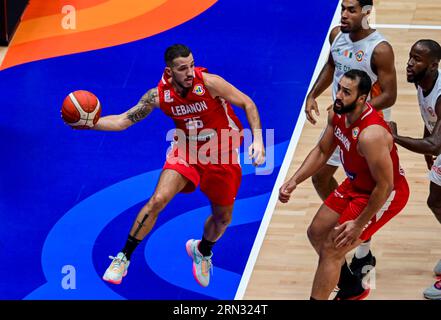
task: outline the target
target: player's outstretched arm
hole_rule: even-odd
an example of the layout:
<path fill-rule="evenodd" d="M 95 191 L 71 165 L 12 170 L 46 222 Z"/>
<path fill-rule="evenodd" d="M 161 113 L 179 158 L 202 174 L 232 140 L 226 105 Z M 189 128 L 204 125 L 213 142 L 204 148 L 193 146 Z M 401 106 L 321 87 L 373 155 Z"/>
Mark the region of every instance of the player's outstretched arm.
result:
<path fill-rule="evenodd" d="M 100 118 L 96 125 L 92 128 L 96 130 L 109 131 L 121 131 L 126 129 L 132 125 L 144 119 L 152 112 L 154 108 L 159 106 L 159 101 L 158 92 L 157 88 L 152 88 L 145 94 L 142 97 L 136 105 L 127 111 L 121 114 L 117 115 L 112 115 Z"/>
<path fill-rule="evenodd" d="M 328 124 L 323 135 L 318 143 L 306 158 L 300 167 L 290 179 L 282 185 L 282 186 L 279 190 L 279 200 L 283 203 L 288 202 L 292 193 L 298 184 L 310 177 L 322 167 L 323 167 L 334 151 L 337 145 L 334 138 L 334 132 L 332 124 L 332 120 L 333 112 L 331 111 L 328 116 Z"/>
<path fill-rule="evenodd" d="M 265 150 L 263 142 L 262 129 L 260 118 L 257 108 L 252 99 L 228 82 L 219 76 L 205 73 L 203 75 L 205 85 L 212 96 L 213 97 L 219 97 L 223 98 L 232 104 L 244 109 L 251 129 L 253 134 L 253 142 L 249 148 L 249 155 L 250 159 L 254 159 L 254 165 L 259 165 L 264 163 L 265 159 Z"/>
<path fill-rule="evenodd" d="M 409 150 L 418 153 L 427 155 L 438 156 L 441 152 L 441 95 L 437 101 L 435 108 L 435 112 L 437 116 L 437 121 L 431 134 L 426 130 L 425 131 L 424 138 L 420 139 L 417 139 L 398 135 L 396 122 L 390 122 L 389 125 L 396 143 Z"/>

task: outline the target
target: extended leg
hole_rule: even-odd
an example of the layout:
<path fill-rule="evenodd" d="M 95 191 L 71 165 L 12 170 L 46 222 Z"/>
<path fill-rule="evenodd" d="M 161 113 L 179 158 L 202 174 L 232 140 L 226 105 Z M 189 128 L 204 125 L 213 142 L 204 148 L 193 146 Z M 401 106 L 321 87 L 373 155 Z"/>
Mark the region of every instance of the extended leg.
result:
<path fill-rule="evenodd" d="M 154 193 L 145 206 L 141 209 L 136 218 L 124 247 L 122 251 L 115 257 L 103 276 L 103 280 L 116 284 L 121 283 L 122 277 L 126 275 L 128 267 L 130 263 L 131 255 L 138 245 L 152 229 L 156 221 L 159 214 L 169 201 L 180 191 L 184 188 L 188 181 L 185 177 L 173 170 L 166 169 L 162 172 Z"/>
<path fill-rule="evenodd" d="M 152 229 L 156 221 L 159 214 L 175 195 L 181 191 L 185 186 L 187 184 L 188 180 L 176 171 L 167 169 L 162 172 L 160 178 L 153 195 L 144 207 L 140 210 L 132 227 L 130 233 L 131 236 L 137 239 L 142 240 Z"/>

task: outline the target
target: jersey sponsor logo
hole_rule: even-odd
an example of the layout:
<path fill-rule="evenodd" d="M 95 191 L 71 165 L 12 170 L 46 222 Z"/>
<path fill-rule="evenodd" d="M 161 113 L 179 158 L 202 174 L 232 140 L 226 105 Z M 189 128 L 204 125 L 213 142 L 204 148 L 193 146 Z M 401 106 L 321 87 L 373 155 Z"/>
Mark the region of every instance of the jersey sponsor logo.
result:
<path fill-rule="evenodd" d="M 348 151 L 350 150 L 350 146 L 351 144 L 349 140 L 341 131 L 339 127 L 335 127 L 334 134 L 338 140 L 342 143 L 346 150 Z"/>
<path fill-rule="evenodd" d="M 362 50 L 359 50 L 356 54 L 355 56 L 357 61 L 360 62 L 362 62 L 363 58 L 365 54 Z"/>
<path fill-rule="evenodd" d="M 203 102 L 197 102 L 192 104 L 184 105 L 172 106 L 171 108 L 172 114 L 176 116 L 181 116 L 189 114 L 194 114 L 208 109 L 208 107 L 205 101 L 201 101 Z"/>
<path fill-rule="evenodd" d="M 354 140 L 357 139 L 360 131 L 359 127 L 354 127 L 356 128 L 353 128 L 352 132 L 352 136 Z"/>
<path fill-rule="evenodd" d="M 164 93 L 164 100 L 166 103 L 170 103 L 174 101 L 173 100 L 175 99 L 171 98 L 171 95 L 170 90 L 165 90 Z"/>
<path fill-rule="evenodd" d="M 196 85 L 193 89 L 193 93 L 199 96 L 203 96 L 205 93 L 205 91 L 202 85 Z"/>

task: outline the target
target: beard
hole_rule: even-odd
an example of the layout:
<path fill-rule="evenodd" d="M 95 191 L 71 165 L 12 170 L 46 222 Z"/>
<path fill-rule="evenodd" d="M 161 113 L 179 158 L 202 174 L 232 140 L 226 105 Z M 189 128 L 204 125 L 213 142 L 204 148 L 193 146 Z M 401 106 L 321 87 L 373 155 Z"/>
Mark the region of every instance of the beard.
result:
<path fill-rule="evenodd" d="M 411 77 L 407 76 L 407 81 L 410 83 L 418 84 L 419 83 L 422 81 L 428 72 L 428 68 L 427 68 L 417 73 L 412 75 Z"/>
<path fill-rule="evenodd" d="M 179 78 L 172 70 L 171 75 L 172 73 L 172 78 L 175 84 L 177 84 L 181 89 L 186 90 L 190 89 L 193 85 L 193 83 L 194 77 L 191 77 L 185 78 L 181 81 L 177 80 Z M 186 83 L 186 81 L 188 81 L 191 80 L 191 83 Z"/>
<path fill-rule="evenodd" d="M 340 24 L 340 31 L 345 34 L 354 33 L 356 33 L 364 29 L 366 29 L 365 20 L 357 21 L 353 20 L 344 25 Z"/>
<path fill-rule="evenodd" d="M 351 30 L 349 26 L 345 27 L 342 27 L 341 25 L 340 30 L 341 32 L 345 34 L 347 34 L 351 32 Z"/>
<path fill-rule="evenodd" d="M 345 106 L 341 100 L 340 99 L 336 99 L 336 100 L 334 103 L 333 111 L 337 114 L 341 115 L 344 114 L 348 113 L 352 111 L 356 108 L 356 102 L 358 98 L 351 104 Z"/>
<path fill-rule="evenodd" d="M 193 84 L 193 82 L 189 83 L 186 83 L 187 79 L 184 79 L 186 80 L 179 82 L 181 81 L 176 81 L 176 85 L 177 83 L 179 87 L 180 86 L 183 89 L 187 90 L 191 88 Z"/>

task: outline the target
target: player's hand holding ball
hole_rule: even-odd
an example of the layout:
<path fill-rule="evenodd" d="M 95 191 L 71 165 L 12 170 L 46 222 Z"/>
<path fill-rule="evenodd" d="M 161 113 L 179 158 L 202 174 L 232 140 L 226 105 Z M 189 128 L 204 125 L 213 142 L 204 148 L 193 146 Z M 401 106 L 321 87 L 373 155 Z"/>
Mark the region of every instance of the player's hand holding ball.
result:
<path fill-rule="evenodd" d="M 63 120 L 66 124 L 70 126 L 74 129 L 89 129 L 93 128 L 99 119 L 101 114 L 101 106 L 99 101 L 97 97 L 92 93 L 88 91 L 83 90 L 79 90 L 69 94 L 63 102 L 61 110 L 61 116 Z"/>

